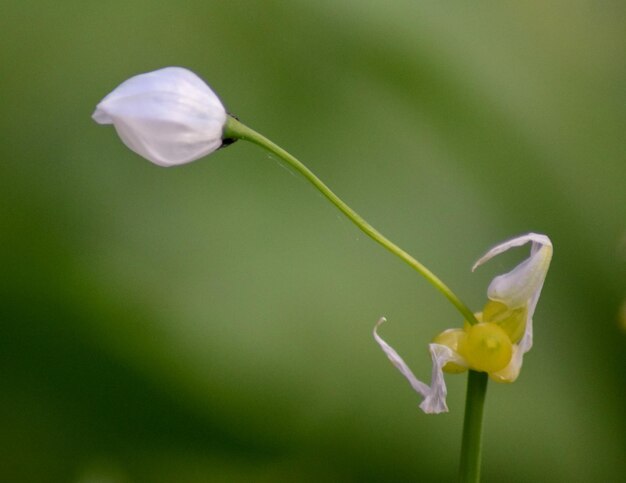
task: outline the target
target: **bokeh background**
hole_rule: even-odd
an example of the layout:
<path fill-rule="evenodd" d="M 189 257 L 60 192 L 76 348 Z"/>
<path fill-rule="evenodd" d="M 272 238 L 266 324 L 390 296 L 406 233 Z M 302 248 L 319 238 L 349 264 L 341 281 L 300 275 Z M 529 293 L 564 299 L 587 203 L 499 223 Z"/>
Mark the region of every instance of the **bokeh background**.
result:
<path fill-rule="evenodd" d="M 452 481 L 457 471 L 466 377 L 448 377 L 450 414 L 429 417 L 418 410 L 419 399 L 374 343 L 370 330 L 382 314 L 389 318 L 381 334 L 404 356 L 419 377 L 429 378 L 430 363 L 425 344 L 440 330 L 461 324 L 455 309 L 411 270 L 359 232 L 303 180 L 258 148 L 241 142 L 196 163 L 173 169 L 154 167 L 125 148 L 110 127 L 97 126 L 90 118 L 97 101 L 129 76 L 169 65 L 187 66 L 205 79 L 239 118 L 294 153 L 369 221 L 441 276 L 472 308 L 481 309 L 488 282 L 527 255 L 526 249 L 500 258 L 471 275 L 471 263 L 493 244 L 530 230 L 549 234 L 555 245 L 554 259 L 535 318 L 535 344 L 515 385 L 490 385 L 485 418 L 484 481 L 533 482 L 621 481 L 626 473 L 626 304 L 626 4 L 622 2 L 382 2 L 357 0 L 227 1 L 93 1 L 4 1 L 0 18 L 0 270 L 0 480 L 9 482 L 402 481 Z"/>

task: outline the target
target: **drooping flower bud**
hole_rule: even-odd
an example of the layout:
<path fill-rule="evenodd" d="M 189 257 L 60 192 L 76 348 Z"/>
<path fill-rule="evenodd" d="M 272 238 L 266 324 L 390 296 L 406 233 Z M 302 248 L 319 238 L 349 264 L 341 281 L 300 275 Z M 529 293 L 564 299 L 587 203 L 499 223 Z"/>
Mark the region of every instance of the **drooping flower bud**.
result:
<path fill-rule="evenodd" d="M 92 118 L 100 124 L 113 124 L 122 141 L 133 151 L 157 165 L 169 167 L 194 161 L 215 151 L 223 144 L 223 132 L 227 117 L 224 107 L 217 96 L 204 81 L 191 71 L 178 67 L 169 67 L 132 77 L 121 84 L 98 104 Z"/>

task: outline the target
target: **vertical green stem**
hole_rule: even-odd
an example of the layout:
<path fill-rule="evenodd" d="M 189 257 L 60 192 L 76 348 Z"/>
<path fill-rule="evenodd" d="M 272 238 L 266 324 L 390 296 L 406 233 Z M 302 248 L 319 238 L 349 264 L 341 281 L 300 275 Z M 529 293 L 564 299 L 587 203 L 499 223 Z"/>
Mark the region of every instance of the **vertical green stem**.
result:
<path fill-rule="evenodd" d="M 468 379 L 463 433 L 461 454 L 459 482 L 464 483 L 478 483 L 480 479 L 482 440 L 482 427 L 484 403 L 486 395 L 488 379 L 487 373 L 470 370 L 468 374 Z"/>
<path fill-rule="evenodd" d="M 341 211 L 359 228 L 367 235 L 398 257 L 414 269 L 449 300 L 471 325 L 478 323 L 473 313 L 439 278 L 423 265 L 376 230 L 326 186 L 321 180 L 296 158 L 274 143 L 260 134 L 246 126 L 229 115 L 224 130 L 224 139 L 240 139 L 247 140 L 261 147 L 274 154 L 284 161 L 301 174 L 319 190 L 325 197 Z"/>

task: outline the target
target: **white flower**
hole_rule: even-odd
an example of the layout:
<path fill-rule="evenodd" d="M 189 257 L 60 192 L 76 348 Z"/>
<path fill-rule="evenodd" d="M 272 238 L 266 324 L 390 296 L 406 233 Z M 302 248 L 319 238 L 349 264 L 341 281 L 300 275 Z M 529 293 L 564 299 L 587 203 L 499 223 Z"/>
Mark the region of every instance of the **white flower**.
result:
<path fill-rule="evenodd" d="M 447 392 L 443 372 L 458 373 L 468 369 L 489 373 L 490 378 L 498 382 L 512 382 L 516 380 L 521 369 L 524 354 L 530 350 L 533 342 L 532 318 L 551 261 L 553 248 L 550 239 L 544 235 L 530 233 L 505 242 L 493 248 L 477 261 L 473 270 L 495 256 L 512 248 L 532 242 L 530 256 L 508 273 L 495 277 L 490 284 L 487 291 L 488 301 L 482 313 L 475 314 L 480 323 L 473 325 L 466 324 L 463 329 L 449 329 L 439 334 L 429 346 L 433 364 L 431 386 L 418 380 L 395 350 L 378 335 L 377 329 L 386 319 L 380 319 L 374 329 L 374 337 L 389 359 L 423 398 L 420 408 L 427 413 L 447 412 L 446 398 Z"/>
<path fill-rule="evenodd" d="M 222 145 L 222 137 L 227 114 L 220 100 L 205 82 L 192 72 L 181 67 L 169 67 L 132 77 L 121 84 L 98 104 L 92 118 L 100 124 L 113 124 L 122 141 L 132 150 L 155 164 L 162 166 L 174 166 L 190 162 L 212 153 Z"/>

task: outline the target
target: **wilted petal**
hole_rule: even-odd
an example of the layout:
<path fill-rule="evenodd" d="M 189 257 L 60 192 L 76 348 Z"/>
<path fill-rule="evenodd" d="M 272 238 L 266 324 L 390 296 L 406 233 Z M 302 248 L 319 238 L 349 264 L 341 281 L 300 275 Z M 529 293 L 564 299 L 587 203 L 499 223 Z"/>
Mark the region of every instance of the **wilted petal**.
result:
<path fill-rule="evenodd" d="M 529 300 L 537 301 L 552 257 L 552 244 L 548 236 L 530 233 L 505 242 L 491 249 L 473 265 L 472 271 L 495 256 L 515 247 L 521 246 L 532 241 L 530 257 L 521 263 L 508 273 L 495 277 L 488 288 L 488 296 L 491 300 L 500 301 L 512 309 L 526 305 Z"/>
<path fill-rule="evenodd" d="M 551 241 L 547 236 L 533 233 L 529 233 L 503 243 L 491 249 L 474 264 L 473 270 L 493 257 L 514 247 L 518 247 L 532 241 L 530 256 L 508 273 L 495 277 L 489 286 L 488 291 L 489 299 L 503 303 L 510 309 L 521 307 L 526 307 L 527 311 L 524 334 L 517 346 L 511 361 L 507 367 L 500 371 L 491 375 L 494 379 L 503 382 L 513 382 L 519 374 L 523 360 L 523 355 L 531 349 L 533 342 L 533 323 L 532 318 L 551 261 L 553 249 Z"/>
<path fill-rule="evenodd" d="M 418 380 L 407 365 L 395 350 L 384 341 L 377 333 L 378 327 L 387 320 L 383 317 L 377 323 L 373 331 L 373 335 L 376 341 L 393 364 L 409 382 L 413 389 L 424 398 L 419 407 L 426 413 L 431 414 L 436 414 L 449 411 L 446 402 L 447 391 L 442 368 L 447 362 L 463 363 L 463 359 L 449 348 L 443 345 L 437 344 L 430 344 L 429 347 L 433 364 L 431 380 L 431 387 Z"/>

